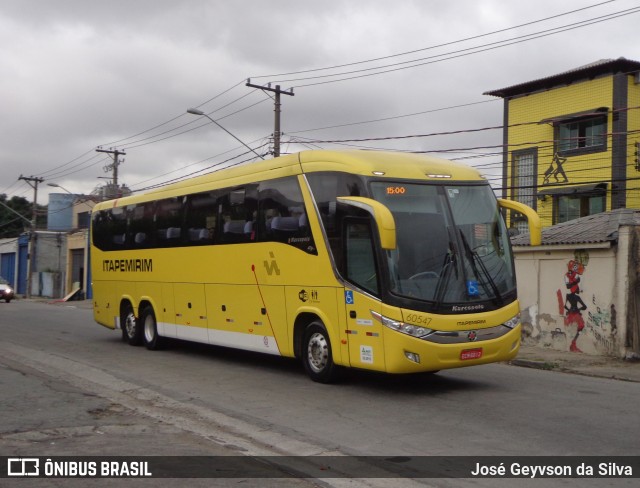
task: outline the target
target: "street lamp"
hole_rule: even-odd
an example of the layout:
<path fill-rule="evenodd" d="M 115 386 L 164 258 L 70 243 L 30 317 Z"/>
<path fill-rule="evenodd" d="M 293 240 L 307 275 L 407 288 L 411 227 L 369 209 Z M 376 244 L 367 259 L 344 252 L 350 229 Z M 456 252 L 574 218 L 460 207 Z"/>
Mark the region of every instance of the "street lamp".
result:
<path fill-rule="evenodd" d="M 229 131 L 208 115 L 202 111 L 194 108 L 187 109 L 187 113 L 195 115 L 207 117 L 213 123 L 226 132 L 243 145 L 259 157 L 259 158 L 264 160 L 264 158 L 253 149 Z"/>
<path fill-rule="evenodd" d="M 72 195 L 76 195 L 60 185 L 56 183 L 47 183 L 47 185 L 52 187 L 59 188 L 63 190 Z"/>

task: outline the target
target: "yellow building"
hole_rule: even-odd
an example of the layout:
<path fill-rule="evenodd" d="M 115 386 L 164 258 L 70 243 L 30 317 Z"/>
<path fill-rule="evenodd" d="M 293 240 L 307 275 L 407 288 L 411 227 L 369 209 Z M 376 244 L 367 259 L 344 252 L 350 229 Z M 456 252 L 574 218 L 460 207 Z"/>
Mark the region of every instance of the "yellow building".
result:
<path fill-rule="evenodd" d="M 563 73 L 484 93 L 504 99 L 503 197 L 513 199 L 529 205 L 538 211 L 544 227 L 605 211 L 621 208 L 640 208 L 640 166 L 638 162 L 638 146 L 640 139 L 640 62 L 619 58 L 602 60 Z M 527 224 L 515 214 L 510 216 L 511 225 L 524 230 Z"/>

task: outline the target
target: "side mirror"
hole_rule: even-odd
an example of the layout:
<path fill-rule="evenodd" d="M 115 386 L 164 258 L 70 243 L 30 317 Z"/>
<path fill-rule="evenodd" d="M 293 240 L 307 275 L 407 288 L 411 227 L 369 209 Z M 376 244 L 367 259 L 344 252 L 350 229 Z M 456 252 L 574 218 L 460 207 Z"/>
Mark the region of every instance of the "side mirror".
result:
<path fill-rule="evenodd" d="M 376 222 L 382 249 L 391 250 L 396 249 L 396 230 L 395 221 L 391 212 L 386 206 L 375 200 L 363 197 L 337 197 L 337 202 L 353 206 L 364 210 L 371 214 Z"/>
<path fill-rule="evenodd" d="M 539 216 L 535 210 L 525 204 L 511 200 L 502 199 L 498 199 L 498 204 L 503 208 L 514 210 L 522 214 L 527 218 L 530 236 L 530 244 L 533 246 L 540 246 L 542 241 L 541 230 L 541 224 Z"/>

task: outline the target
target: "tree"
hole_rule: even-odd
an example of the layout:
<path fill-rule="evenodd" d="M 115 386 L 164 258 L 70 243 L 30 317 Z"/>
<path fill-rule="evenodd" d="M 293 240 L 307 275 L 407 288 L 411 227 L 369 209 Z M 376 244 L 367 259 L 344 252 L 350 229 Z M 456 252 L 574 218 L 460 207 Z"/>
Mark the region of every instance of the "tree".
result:
<path fill-rule="evenodd" d="M 0 194 L 0 238 L 17 237 L 26 229 L 30 229 L 27 221 L 31 221 L 32 209 L 32 204 L 26 198 L 15 196 L 8 200 L 6 194 Z M 18 216 L 17 214 L 24 216 L 24 219 Z"/>

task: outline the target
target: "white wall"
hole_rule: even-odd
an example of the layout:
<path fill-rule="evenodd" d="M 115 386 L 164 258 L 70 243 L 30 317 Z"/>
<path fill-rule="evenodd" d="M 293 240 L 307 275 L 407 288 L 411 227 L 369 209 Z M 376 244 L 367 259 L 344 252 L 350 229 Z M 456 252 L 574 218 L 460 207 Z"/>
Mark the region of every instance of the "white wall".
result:
<path fill-rule="evenodd" d="M 516 269 L 523 326 L 523 343 L 562 351 L 581 352 L 586 354 L 625 357 L 628 277 L 624 270 L 628 269 L 628 252 L 621 253 L 619 248 L 606 243 L 573 248 L 566 246 L 544 246 L 535 248 L 515 247 Z M 567 282 L 575 284 L 568 288 Z M 621 245 L 624 238 L 621 234 Z"/>

